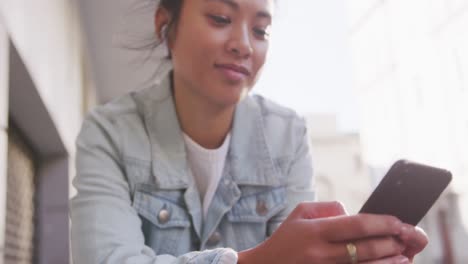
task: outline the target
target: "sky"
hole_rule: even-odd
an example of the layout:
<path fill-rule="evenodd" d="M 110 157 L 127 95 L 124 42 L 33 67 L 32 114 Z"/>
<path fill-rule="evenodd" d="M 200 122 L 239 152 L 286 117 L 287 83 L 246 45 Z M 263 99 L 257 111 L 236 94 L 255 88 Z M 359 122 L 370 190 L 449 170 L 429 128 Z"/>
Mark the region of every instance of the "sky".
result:
<path fill-rule="evenodd" d="M 262 95 L 276 102 L 296 110 L 300 115 L 307 115 L 313 113 L 336 113 L 338 120 L 338 128 L 344 132 L 357 132 L 359 128 L 359 115 L 357 105 L 357 101 L 352 84 L 351 49 L 348 42 L 348 37 L 346 11 L 344 0 L 287 0 L 287 4 L 283 1 L 279 1 L 279 5 L 272 30 L 271 45 L 268 59 L 262 76 L 255 88 L 254 92 Z"/>

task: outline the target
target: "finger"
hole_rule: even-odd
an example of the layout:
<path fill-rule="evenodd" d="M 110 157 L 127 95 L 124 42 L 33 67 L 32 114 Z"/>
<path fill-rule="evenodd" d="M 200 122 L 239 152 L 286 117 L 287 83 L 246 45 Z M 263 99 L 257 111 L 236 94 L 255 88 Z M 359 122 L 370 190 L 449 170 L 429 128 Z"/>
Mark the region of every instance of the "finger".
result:
<path fill-rule="evenodd" d="M 368 239 L 357 241 L 355 244 L 357 249 L 359 253 L 358 255 L 360 260 L 366 261 L 401 255 L 405 249 L 404 245 L 402 244 L 393 237 L 382 237 L 378 238 Z"/>
<path fill-rule="evenodd" d="M 411 263 L 409 259 L 404 256 L 395 256 L 393 257 L 376 260 L 363 262 L 359 262 L 359 263 L 364 264 L 393 264 L 397 263 L 402 264 L 409 264 Z"/>
<path fill-rule="evenodd" d="M 427 235 L 422 228 L 411 226 L 413 225 L 404 224 L 401 232 L 399 238 L 406 247 L 404 255 L 411 259 L 425 248 L 429 242 Z"/>
<path fill-rule="evenodd" d="M 388 236 L 397 235 L 400 233 L 402 224 L 398 218 L 391 216 L 367 214 L 360 214 L 352 216 L 342 216 L 320 219 L 321 223 L 321 235 L 330 242 L 338 242 L 353 241 L 371 237 Z"/>
<path fill-rule="evenodd" d="M 404 245 L 399 242 L 396 238 L 392 237 L 381 237 L 379 238 L 367 239 L 354 242 L 356 248 L 358 261 L 360 262 L 374 260 L 389 257 L 401 255 L 405 249 Z M 340 263 L 344 263 L 350 260 L 351 256 L 347 248 L 347 243 L 335 243 L 329 252 L 329 254 L 333 254 L 335 262 Z"/>
<path fill-rule="evenodd" d="M 303 202 L 298 205 L 291 214 L 294 216 L 292 217 L 307 219 L 313 219 L 346 215 L 346 212 L 343 206 L 340 202 L 334 201 L 336 202 Z"/>

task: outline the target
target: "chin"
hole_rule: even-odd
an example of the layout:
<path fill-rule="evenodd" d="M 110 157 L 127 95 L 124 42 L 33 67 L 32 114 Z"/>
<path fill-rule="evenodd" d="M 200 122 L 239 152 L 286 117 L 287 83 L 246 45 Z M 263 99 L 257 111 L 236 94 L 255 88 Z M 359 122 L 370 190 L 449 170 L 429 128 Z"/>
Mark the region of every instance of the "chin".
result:
<path fill-rule="evenodd" d="M 221 97 L 223 98 L 223 102 L 224 101 L 228 104 L 236 104 L 243 100 L 248 94 L 248 93 L 250 89 L 244 86 L 236 88 L 235 89 L 234 91 L 232 88 L 233 87 L 228 87 L 229 91 L 224 93 Z"/>
<path fill-rule="evenodd" d="M 248 93 L 248 89 L 243 89 L 236 93 L 225 93 L 215 98 L 213 98 L 214 103 L 220 107 L 222 108 L 226 108 L 231 107 L 236 105 L 246 97 Z"/>
<path fill-rule="evenodd" d="M 242 99 L 241 96 L 236 96 L 238 97 L 229 97 L 217 98 L 217 101 L 216 99 L 215 104 L 219 106 L 221 108 L 227 108 L 232 107 L 238 104 L 241 100 Z"/>

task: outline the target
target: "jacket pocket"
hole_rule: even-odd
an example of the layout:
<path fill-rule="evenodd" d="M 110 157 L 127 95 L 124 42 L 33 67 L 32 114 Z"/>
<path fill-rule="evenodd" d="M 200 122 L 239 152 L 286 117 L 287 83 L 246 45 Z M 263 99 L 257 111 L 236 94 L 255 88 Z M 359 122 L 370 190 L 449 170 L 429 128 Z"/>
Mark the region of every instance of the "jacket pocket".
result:
<path fill-rule="evenodd" d="M 267 237 L 267 230 L 270 219 L 276 215 L 286 207 L 286 191 L 285 187 L 269 187 L 246 186 L 241 187 L 242 195 L 238 201 L 227 214 L 226 228 L 231 235 L 238 251 L 254 247 L 265 240 Z"/>
<path fill-rule="evenodd" d="M 144 217 L 159 228 L 184 227 L 189 227 L 190 225 L 189 216 L 187 211 L 179 205 L 176 204 L 172 201 L 164 197 L 154 196 L 156 195 L 148 193 L 141 191 L 136 191 L 134 198 L 134 207 L 140 215 Z"/>
<path fill-rule="evenodd" d="M 268 187 L 260 191 L 258 187 L 244 187 L 243 191 L 243 195 L 226 216 L 230 222 L 245 222 L 258 223 L 265 222 L 286 207 L 286 187 L 276 187 L 274 188 Z"/>
<path fill-rule="evenodd" d="M 139 215 L 142 221 L 142 231 L 145 238 L 145 244 L 153 249 L 156 254 L 162 254 L 179 255 L 185 251 L 190 247 L 191 233 L 191 223 L 189 214 L 182 204 L 177 202 L 177 198 L 182 195 L 180 190 L 168 191 L 160 191 L 156 190 L 148 191 L 148 188 L 139 186 L 134 193 L 133 206 Z"/>

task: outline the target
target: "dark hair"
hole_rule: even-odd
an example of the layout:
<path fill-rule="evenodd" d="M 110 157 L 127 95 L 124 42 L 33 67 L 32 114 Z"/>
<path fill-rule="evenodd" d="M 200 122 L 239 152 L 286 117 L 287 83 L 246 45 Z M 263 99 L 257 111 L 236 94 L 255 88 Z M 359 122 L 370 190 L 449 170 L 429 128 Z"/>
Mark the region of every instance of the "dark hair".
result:
<path fill-rule="evenodd" d="M 175 31 L 180 18 L 182 7 L 184 0 L 142 0 L 137 0 L 129 6 L 128 10 L 122 18 L 120 27 L 118 32 L 116 32 L 116 41 L 117 46 L 128 50 L 141 51 L 145 51 L 149 54 L 165 40 L 168 40 L 170 36 L 174 36 Z M 154 27 L 154 19 L 156 12 L 159 8 L 163 8 L 168 11 L 169 15 L 171 18 L 165 28 L 165 32 L 161 32 L 163 39 L 158 39 Z"/>
<path fill-rule="evenodd" d="M 170 35 L 174 33 L 177 27 L 180 17 L 183 1 L 184 0 L 161 0 L 160 5 L 161 6 L 157 8 L 163 8 L 167 10 L 169 12 L 171 19 L 168 24 L 166 30 L 167 31 L 162 33 L 164 33 L 164 38 L 168 40 L 169 40 Z"/>
<path fill-rule="evenodd" d="M 133 70 L 137 71 L 153 63 L 162 59 L 171 60 L 170 50 L 165 57 L 161 57 L 155 52 L 158 47 L 163 45 L 164 41 L 168 41 L 175 36 L 176 27 L 179 21 L 184 0 L 133 0 L 128 6 L 127 10 L 122 16 L 118 29 L 114 34 L 113 42 L 115 46 L 128 51 L 131 58 L 128 62 L 130 65 L 134 66 Z M 158 38 L 154 26 L 154 20 L 156 12 L 159 8 L 163 8 L 169 13 L 170 19 L 163 32 L 161 32 L 162 39 Z M 157 68 L 148 78 L 143 78 L 141 85 L 146 86 L 150 84 L 154 78 L 160 73 Z"/>
<path fill-rule="evenodd" d="M 156 49 L 165 41 L 173 41 L 175 37 L 183 6 L 184 0 L 135 0 L 130 5 L 128 10 L 122 19 L 122 23 L 119 31 L 115 37 L 115 44 L 119 47 L 130 51 L 134 51 L 139 54 L 135 59 L 130 62 L 136 66 L 143 66 L 150 63 L 154 60 L 160 60 L 162 57 L 153 57 Z M 157 38 L 154 26 L 154 19 L 156 12 L 159 8 L 163 8 L 168 12 L 171 19 L 165 27 L 164 32 L 160 32 L 162 39 Z M 171 60 L 171 55 L 169 50 L 165 59 Z M 155 71 L 152 77 L 156 77 L 159 71 Z M 151 83 L 151 78 L 146 81 Z M 278 4 L 277 0 L 273 1 Z"/>

